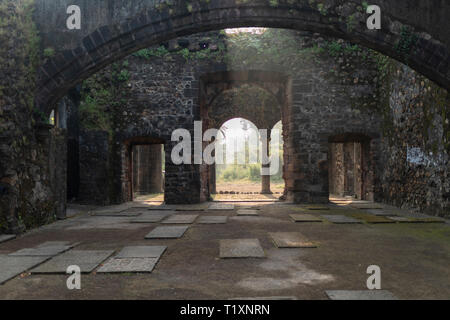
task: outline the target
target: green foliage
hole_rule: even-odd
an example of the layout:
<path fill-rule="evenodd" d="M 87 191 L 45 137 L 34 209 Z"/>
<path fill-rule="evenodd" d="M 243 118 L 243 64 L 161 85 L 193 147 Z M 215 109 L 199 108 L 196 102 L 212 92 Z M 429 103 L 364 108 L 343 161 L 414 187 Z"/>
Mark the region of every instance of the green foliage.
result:
<path fill-rule="evenodd" d="M 108 131 L 112 136 L 113 118 L 113 114 L 116 107 L 123 103 L 127 92 L 126 88 L 131 75 L 127 68 L 130 63 L 126 60 L 121 63 L 115 63 L 109 67 L 108 71 L 96 74 L 83 82 L 81 94 L 81 100 L 79 109 L 80 117 L 80 122 L 83 128 L 90 130 L 99 130 Z"/>
<path fill-rule="evenodd" d="M 352 31 L 355 29 L 357 23 L 355 15 L 351 14 L 353 15 L 348 16 L 346 20 L 347 30 L 351 32 Z"/>
<path fill-rule="evenodd" d="M 418 36 L 410 31 L 407 27 L 404 26 L 401 28 L 400 39 L 399 41 L 395 46 L 396 51 L 406 57 L 408 57 L 410 54 L 414 44 L 417 42 Z"/>
<path fill-rule="evenodd" d="M 324 16 L 326 16 L 328 12 L 324 5 L 325 4 L 319 3 L 318 3 L 317 7 L 320 13 Z"/>
<path fill-rule="evenodd" d="M 0 74 L 9 74 L 12 69 L 17 76 L 12 85 L 12 79 L 0 79 L 0 102 L 3 95 L 7 95 L 5 89 L 13 86 L 15 91 L 19 92 L 19 96 L 15 97 L 16 101 L 21 103 L 27 106 L 29 111 L 32 111 L 34 106 L 34 85 L 36 81 L 36 70 L 40 63 L 40 40 L 36 26 L 33 20 L 34 4 L 34 0 L 19 0 L 15 1 L 2 1 L 0 4 L 0 44 Z M 12 49 L 15 54 L 10 54 Z"/>
<path fill-rule="evenodd" d="M 148 60 L 152 58 L 152 57 L 156 57 L 160 58 L 165 56 L 170 53 L 169 52 L 164 46 L 160 46 L 156 48 L 149 48 L 140 50 L 134 53 L 133 56 L 134 56 Z"/>
<path fill-rule="evenodd" d="M 55 50 L 52 48 L 46 48 L 43 53 L 44 57 L 49 58 L 49 57 L 53 57 L 55 54 Z"/>
<path fill-rule="evenodd" d="M 364 12 L 367 12 L 367 9 L 369 5 L 367 1 L 363 1 L 362 4 L 362 6 L 364 10 Z"/>

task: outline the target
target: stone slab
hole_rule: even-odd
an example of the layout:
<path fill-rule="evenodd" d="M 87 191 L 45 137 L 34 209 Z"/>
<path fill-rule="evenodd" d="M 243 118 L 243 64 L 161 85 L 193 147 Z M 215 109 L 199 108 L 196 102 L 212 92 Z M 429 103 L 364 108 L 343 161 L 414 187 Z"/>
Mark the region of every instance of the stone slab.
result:
<path fill-rule="evenodd" d="M 239 210 L 237 210 L 237 215 L 240 216 L 258 216 L 259 214 L 258 210 L 241 209 Z"/>
<path fill-rule="evenodd" d="M 189 226 L 162 226 L 154 229 L 144 238 L 147 239 L 167 239 L 178 238 L 182 237 L 187 230 Z"/>
<path fill-rule="evenodd" d="M 203 206 L 182 205 L 178 205 L 176 208 L 176 211 L 204 211 L 205 209 L 205 207 Z"/>
<path fill-rule="evenodd" d="M 398 300 L 390 291 L 386 290 L 330 290 L 326 292 L 327 296 L 332 300 Z"/>
<path fill-rule="evenodd" d="M 148 206 L 143 206 L 139 207 L 140 206 L 136 207 L 132 207 L 125 210 L 121 211 L 121 213 L 139 213 L 141 214 L 145 212 L 148 212 Z"/>
<path fill-rule="evenodd" d="M 327 206 L 319 205 L 312 205 L 308 206 L 303 207 L 308 210 L 329 210 L 331 209 Z"/>
<path fill-rule="evenodd" d="M 175 214 L 175 211 L 152 211 L 154 212 L 149 212 L 145 213 L 138 217 L 131 220 L 129 221 L 132 223 L 155 223 L 159 222 L 171 214 Z"/>
<path fill-rule="evenodd" d="M 392 212 L 387 211 L 379 209 L 367 209 L 367 212 L 374 215 L 379 216 L 386 216 L 386 217 L 390 216 L 394 216 L 396 215 Z"/>
<path fill-rule="evenodd" d="M 359 220 L 349 217 L 342 215 L 321 215 L 323 218 L 335 224 L 360 224 L 363 223 Z"/>
<path fill-rule="evenodd" d="M 192 224 L 197 219 L 198 215 L 172 215 L 162 222 L 164 224 Z"/>
<path fill-rule="evenodd" d="M 220 240 L 220 258 L 265 258 L 265 254 L 263 248 L 262 248 L 258 239 L 227 239 L 223 240 Z"/>
<path fill-rule="evenodd" d="M 68 245 L 62 245 L 64 246 L 59 245 L 53 246 L 55 245 L 50 245 L 48 246 L 32 248 L 27 248 L 19 250 L 8 255 L 11 256 L 43 256 L 50 257 L 55 256 L 72 248 L 74 246 Z"/>
<path fill-rule="evenodd" d="M 166 250 L 168 248 L 165 246 L 127 246 L 129 247 L 124 247 L 114 258 L 118 259 L 129 258 L 160 258 Z"/>
<path fill-rule="evenodd" d="M 0 235 L 0 243 L 2 243 L 16 238 L 16 235 Z"/>
<path fill-rule="evenodd" d="M 274 233 L 268 233 L 273 240 L 275 244 L 278 248 L 316 248 L 317 246 L 316 244 L 308 240 L 305 236 L 298 232 L 278 232 Z"/>
<path fill-rule="evenodd" d="M 208 210 L 234 210 L 235 207 L 234 204 L 220 203 L 214 203 L 209 206 Z"/>
<path fill-rule="evenodd" d="M 410 222 L 413 223 L 445 223 L 445 221 L 444 219 L 434 218 L 410 218 Z"/>
<path fill-rule="evenodd" d="M 108 206 L 93 210 L 92 209 L 92 213 L 93 215 L 103 213 L 120 212 L 129 208 L 125 205 L 120 205 L 118 206 Z"/>
<path fill-rule="evenodd" d="M 223 224 L 227 223 L 228 217 L 226 216 L 202 216 L 198 221 L 199 224 Z"/>
<path fill-rule="evenodd" d="M 22 273 L 42 263 L 48 259 L 48 257 L 40 256 L 20 256 L 0 255 L 0 285 Z"/>
<path fill-rule="evenodd" d="M 386 217 L 396 222 L 405 223 L 409 223 L 411 222 L 410 218 L 398 216 L 390 216 Z"/>
<path fill-rule="evenodd" d="M 258 207 L 252 206 L 243 206 L 245 207 L 240 207 L 240 209 L 245 210 L 262 210 Z"/>
<path fill-rule="evenodd" d="M 231 298 L 228 300 L 256 300 L 260 301 L 273 300 L 287 301 L 288 300 L 298 300 L 298 298 L 294 296 L 270 296 L 266 297 L 247 297 Z"/>
<path fill-rule="evenodd" d="M 140 215 L 144 212 L 145 212 L 145 209 L 140 209 L 140 211 L 129 211 L 111 212 L 107 212 L 93 213 L 92 216 L 97 216 L 116 217 L 136 217 Z"/>
<path fill-rule="evenodd" d="M 293 214 L 289 215 L 294 222 L 304 223 L 309 222 L 322 222 L 324 221 L 320 218 L 316 216 L 308 214 Z"/>
<path fill-rule="evenodd" d="M 380 210 L 385 209 L 382 206 L 374 204 L 352 204 L 351 207 L 358 209 L 365 209 L 376 210 Z"/>
<path fill-rule="evenodd" d="M 115 252 L 112 250 L 71 250 L 53 258 L 41 265 L 31 271 L 31 273 L 44 273 L 42 274 L 49 273 L 53 274 L 60 273 L 65 274 L 68 267 L 72 265 L 76 265 L 80 267 L 82 273 L 89 273 L 91 272 L 110 256 Z"/>
<path fill-rule="evenodd" d="M 70 241 L 47 241 L 45 242 L 44 242 L 35 247 L 36 248 L 52 247 L 57 246 L 70 246 L 72 247 L 79 243 L 74 244 Z"/>
<path fill-rule="evenodd" d="M 104 265 L 97 270 L 97 273 L 151 273 L 159 259 L 157 258 L 129 258 L 119 259 L 113 258 L 108 260 Z"/>
<path fill-rule="evenodd" d="M 155 211 L 166 211 L 171 210 L 169 211 L 174 211 L 176 210 L 178 206 L 176 205 L 168 205 L 165 204 L 161 205 L 156 205 L 150 206 L 146 209 L 148 210 Z"/>

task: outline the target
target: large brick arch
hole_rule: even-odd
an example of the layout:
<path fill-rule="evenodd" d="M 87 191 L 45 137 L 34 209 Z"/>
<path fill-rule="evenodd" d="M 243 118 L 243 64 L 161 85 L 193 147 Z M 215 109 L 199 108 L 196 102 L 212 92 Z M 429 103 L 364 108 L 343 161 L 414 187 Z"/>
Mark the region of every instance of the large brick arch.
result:
<path fill-rule="evenodd" d="M 57 101 L 73 86 L 107 65 L 140 49 L 181 36 L 218 29 L 249 26 L 283 28 L 318 32 L 328 36 L 338 37 L 366 46 L 405 63 L 445 88 L 450 89 L 450 52 L 449 28 L 450 2 L 442 0 L 413 1 L 409 0 L 372 0 L 370 4 L 378 4 L 382 8 L 383 26 L 382 30 L 368 30 L 366 26 L 367 15 L 364 11 L 361 1 L 328 0 L 324 1 L 293 0 L 208 0 L 172 0 L 168 6 L 165 1 L 144 1 L 145 8 L 137 16 L 135 10 L 131 10 L 134 1 L 127 1 L 120 18 L 98 17 L 101 26 L 87 31 L 92 32 L 80 41 L 78 47 L 60 52 L 40 69 L 36 102 L 41 111 L 48 114 Z M 85 6 L 105 6 L 104 0 L 98 3 L 93 1 L 75 0 L 69 4 L 80 4 L 84 12 L 90 10 Z M 60 18 L 37 16 L 43 26 L 46 21 L 57 21 L 62 22 Z M 111 7 L 124 0 L 114 0 L 107 3 Z M 111 8 L 111 16 L 118 16 Z M 134 6 L 139 7 L 138 0 Z"/>

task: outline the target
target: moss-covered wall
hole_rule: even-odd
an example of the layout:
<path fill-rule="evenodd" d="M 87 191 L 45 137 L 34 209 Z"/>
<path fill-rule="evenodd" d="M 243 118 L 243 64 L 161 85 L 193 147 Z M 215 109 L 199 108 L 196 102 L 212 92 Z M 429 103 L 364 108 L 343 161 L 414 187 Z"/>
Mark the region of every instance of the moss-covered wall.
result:
<path fill-rule="evenodd" d="M 381 106 L 384 111 L 383 163 L 385 164 L 381 170 L 380 180 L 378 185 L 383 201 L 402 207 L 414 208 L 433 215 L 450 217 L 450 164 L 449 160 L 450 148 L 450 97 L 448 92 L 406 66 L 390 59 L 384 59 L 380 72 L 383 80 L 382 90 L 384 95 Z"/>
<path fill-rule="evenodd" d="M 0 151 L 0 232 L 19 232 L 52 221 L 55 217 L 55 206 L 57 201 L 52 196 L 52 179 L 49 169 L 50 132 L 48 127 L 38 127 L 33 115 L 39 120 L 43 120 L 39 113 L 34 113 L 34 104 L 36 73 L 36 69 L 40 61 L 40 39 L 32 19 L 34 0 L 1 0 L 0 5 Z"/>

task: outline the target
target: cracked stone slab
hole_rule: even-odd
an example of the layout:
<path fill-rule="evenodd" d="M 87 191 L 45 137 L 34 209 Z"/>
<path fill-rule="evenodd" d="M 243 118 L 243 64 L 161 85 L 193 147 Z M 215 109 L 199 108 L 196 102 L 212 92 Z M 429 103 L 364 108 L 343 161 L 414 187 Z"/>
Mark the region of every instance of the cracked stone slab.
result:
<path fill-rule="evenodd" d="M 234 210 L 235 207 L 234 204 L 216 203 L 209 205 L 208 211 L 209 210 Z"/>
<path fill-rule="evenodd" d="M 26 271 L 42 263 L 48 259 L 48 257 L 40 256 L 20 256 L 0 255 L 0 284 L 2 284 L 9 280 Z"/>
<path fill-rule="evenodd" d="M 129 247 L 125 247 L 113 258 L 117 259 L 132 258 L 160 258 L 166 250 L 168 246 L 127 246 Z"/>
<path fill-rule="evenodd" d="M 112 258 L 105 263 L 102 267 L 97 270 L 97 273 L 151 273 L 159 259 L 160 258 L 124 258 L 122 259 Z"/>
<path fill-rule="evenodd" d="M 45 246 L 32 248 L 25 248 L 9 254 L 9 256 L 43 256 L 50 257 L 55 256 L 68 250 L 72 248 L 75 245 L 49 245 Z"/>
<path fill-rule="evenodd" d="M 189 226 L 162 226 L 154 229 L 148 234 L 146 235 L 145 239 L 166 239 L 181 238 L 187 230 Z"/>
<path fill-rule="evenodd" d="M 220 258 L 265 258 L 265 253 L 258 239 L 227 239 L 223 240 L 220 240 Z"/>
<path fill-rule="evenodd" d="M 320 218 L 316 216 L 308 214 L 291 214 L 289 215 L 294 222 L 322 222 L 324 221 Z"/>
<path fill-rule="evenodd" d="M 198 215 L 172 215 L 162 222 L 164 224 L 192 224 L 197 219 Z"/>
<path fill-rule="evenodd" d="M 386 290 L 328 290 L 330 291 L 325 291 L 330 300 L 397 300 L 397 299 L 390 291 Z"/>
<path fill-rule="evenodd" d="M 0 243 L 2 243 L 16 238 L 16 235 L 0 235 Z"/>
<path fill-rule="evenodd" d="M 138 217 L 131 220 L 129 221 L 132 223 L 155 223 L 159 222 L 168 216 L 175 213 L 175 211 L 152 211 L 154 212 L 149 212 L 145 213 Z"/>
<path fill-rule="evenodd" d="M 335 224 L 361 224 L 362 222 L 362 221 L 349 217 L 342 215 L 321 215 L 323 218 Z"/>
<path fill-rule="evenodd" d="M 270 236 L 275 244 L 279 248 L 316 248 L 317 246 L 316 244 L 308 240 L 305 236 L 298 232 L 277 232 L 275 233 L 269 233 Z"/>
<path fill-rule="evenodd" d="M 112 250 L 71 250 L 53 258 L 30 271 L 33 273 L 50 273 L 54 274 L 57 273 L 61 273 L 65 274 L 68 267 L 72 265 L 76 265 L 80 267 L 82 273 L 88 273 L 92 272 L 96 268 L 104 261 L 115 252 Z"/>
<path fill-rule="evenodd" d="M 223 224 L 227 223 L 228 217 L 226 216 L 202 216 L 198 221 L 199 224 Z"/>
<path fill-rule="evenodd" d="M 238 210 L 237 211 L 237 215 L 240 216 L 258 216 L 259 214 L 258 210 L 242 209 Z"/>

